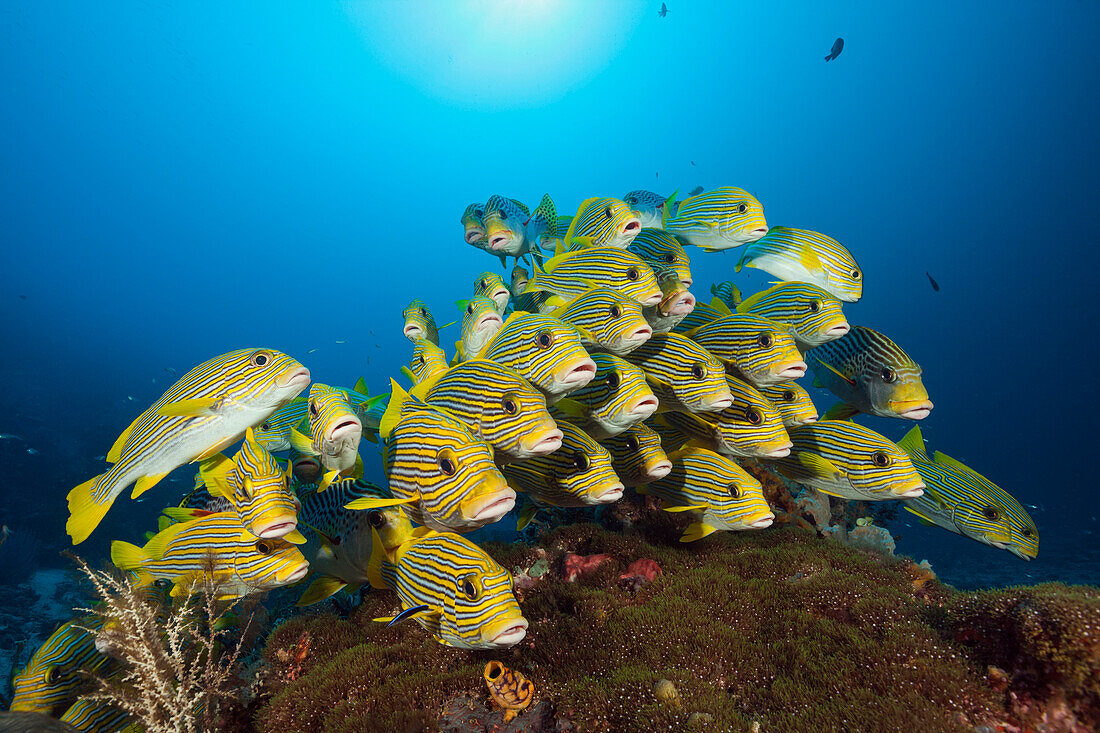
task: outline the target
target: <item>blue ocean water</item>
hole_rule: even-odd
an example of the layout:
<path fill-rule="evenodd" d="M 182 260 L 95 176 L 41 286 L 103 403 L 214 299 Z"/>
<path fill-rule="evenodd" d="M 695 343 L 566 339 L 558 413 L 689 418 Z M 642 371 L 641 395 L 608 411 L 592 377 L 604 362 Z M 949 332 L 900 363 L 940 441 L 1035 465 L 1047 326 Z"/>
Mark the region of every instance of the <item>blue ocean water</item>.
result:
<path fill-rule="evenodd" d="M 350 384 L 363 375 L 372 391 L 384 391 L 411 351 L 400 330 L 402 307 L 419 297 L 446 323 L 480 271 L 501 271 L 498 261 L 463 243 L 459 218 L 465 205 L 498 192 L 533 204 L 548 191 L 565 214 L 588 196 L 734 185 L 762 200 L 769 223 L 821 230 L 847 244 L 865 270 L 865 298 L 845 309 L 850 320 L 886 332 L 920 362 L 936 410 L 921 426 L 930 443 L 991 477 L 1028 506 L 1043 539 L 1033 563 L 903 518 L 891 526 L 902 553 L 927 559 L 946 581 L 968 587 L 1054 580 L 1100 583 L 1100 542 L 1088 425 L 1100 406 L 1089 376 L 1098 356 L 1090 330 L 1100 314 L 1096 292 L 1100 144 L 1096 135 L 1100 9 L 1095 3 L 747 4 L 672 2 L 664 19 L 654 3 L 485 0 L 461 3 L 58 3 L 7 2 L 0 11 L 1 174 L 0 321 L 0 429 L 3 466 L 0 518 L 45 566 L 64 566 L 66 492 L 103 469 L 102 458 L 120 431 L 189 367 L 230 349 L 262 345 L 291 353 L 326 383 Z M 136 502 L 120 499 L 80 552 L 100 558 L 112 538 L 137 538 L 192 482 L 185 468 Z M 707 283 L 733 278 L 747 294 L 772 280 L 762 272 L 733 273 L 737 251 L 711 255 L 691 248 L 695 292 L 707 300 Z M 897 440 L 909 425 L 873 418 L 866 424 Z M 376 449 L 363 444 L 368 478 L 383 480 Z M 822 62 L 837 35 L 846 40 L 839 59 Z M 811 390 L 822 411 L 834 400 L 826 391 Z"/>

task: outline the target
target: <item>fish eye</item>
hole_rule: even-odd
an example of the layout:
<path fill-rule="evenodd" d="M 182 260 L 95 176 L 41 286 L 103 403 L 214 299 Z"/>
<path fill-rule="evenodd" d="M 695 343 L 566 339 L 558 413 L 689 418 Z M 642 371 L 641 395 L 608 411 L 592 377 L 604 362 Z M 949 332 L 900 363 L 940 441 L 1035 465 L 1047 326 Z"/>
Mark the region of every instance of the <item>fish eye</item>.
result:
<path fill-rule="evenodd" d="M 425 308 L 421 307 L 416 309 L 421 317 L 427 317 L 427 312 Z"/>
<path fill-rule="evenodd" d="M 554 341 L 553 334 L 549 331 L 541 331 L 536 338 L 536 342 L 540 349 L 548 349 L 553 345 Z"/>
<path fill-rule="evenodd" d="M 875 466 L 884 467 L 891 465 L 891 457 L 886 453 L 882 451 L 876 451 L 871 456 L 872 462 Z"/>
<path fill-rule="evenodd" d="M 423 355 L 417 357 L 417 363 L 421 365 L 427 364 L 426 363 L 426 361 Z"/>
<path fill-rule="evenodd" d="M 997 521 L 1000 515 L 996 507 L 990 506 L 986 506 L 982 508 L 982 513 L 985 518 L 990 521 Z"/>
<path fill-rule="evenodd" d="M 608 219 L 614 219 L 611 206 L 607 205 L 605 208 L 604 212 Z"/>
<path fill-rule="evenodd" d="M 317 417 L 319 413 L 315 400 L 310 400 L 309 405 L 309 409 L 310 413 L 313 417 Z"/>
<path fill-rule="evenodd" d="M 621 381 L 619 373 L 614 370 L 607 375 L 607 386 L 613 391 L 617 391 L 620 385 Z"/>
<path fill-rule="evenodd" d="M 265 422 L 261 424 L 261 430 L 265 431 L 269 431 L 271 429 L 270 427 L 270 423 L 265 421 Z"/>
<path fill-rule="evenodd" d="M 469 303 L 465 311 L 469 314 L 473 314 L 474 311 L 473 302 Z"/>
<path fill-rule="evenodd" d="M 588 456 L 582 451 L 578 450 L 574 452 L 572 459 L 572 466 L 577 471 L 584 471 L 588 469 L 590 464 Z"/>
<path fill-rule="evenodd" d="M 896 381 L 897 377 L 896 373 L 892 370 L 888 368 L 883 368 L 880 375 L 883 381 L 889 383 Z"/>
<path fill-rule="evenodd" d="M 482 209 L 474 209 L 474 214 L 479 217 L 483 216 L 484 213 Z"/>
<path fill-rule="evenodd" d="M 250 362 L 253 366 L 262 367 L 268 364 L 271 360 L 271 354 L 261 351 L 252 355 Z"/>
<path fill-rule="evenodd" d="M 371 527 L 378 529 L 382 528 L 385 523 L 385 516 L 382 511 L 376 509 L 370 511 L 368 514 L 368 521 Z"/>
<path fill-rule="evenodd" d="M 171 582 L 164 578 L 159 578 L 154 581 L 154 586 L 162 590 L 167 588 L 171 586 Z"/>
<path fill-rule="evenodd" d="M 52 666 L 45 672 L 44 678 L 47 684 L 57 684 L 61 678 L 61 669 L 56 666 Z"/>
<path fill-rule="evenodd" d="M 861 272 L 857 269 L 853 269 L 850 273 L 851 277 L 855 280 L 857 280 L 861 279 Z"/>
<path fill-rule="evenodd" d="M 674 252 L 670 252 L 665 254 L 663 259 L 665 263 L 672 264 L 676 262 L 676 256 Z"/>
<path fill-rule="evenodd" d="M 637 281 L 640 275 L 637 268 L 632 267 L 627 270 L 626 274 L 629 281 Z"/>
<path fill-rule="evenodd" d="M 706 376 L 706 371 L 704 365 L 700 362 L 695 362 L 691 368 L 691 372 L 692 376 L 696 379 L 702 379 Z"/>
<path fill-rule="evenodd" d="M 740 488 L 736 482 L 728 484 L 727 490 L 730 496 L 734 499 L 738 499 L 740 496 Z"/>
<path fill-rule="evenodd" d="M 795 393 L 791 390 L 784 390 L 782 393 L 782 400 L 785 401 L 790 402 L 794 401 L 795 397 Z"/>
<path fill-rule="evenodd" d="M 449 449 L 443 449 L 439 454 L 437 458 L 437 462 L 440 469 L 446 476 L 453 476 L 457 471 L 457 464 L 453 452 Z"/>
<path fill-rule="evenodd" d="M 758 345 L 762 348 L 769 348 L 774 344 L 774 340 L 773 336 L 769 333 L 761 333 L 757 338 Z"/>
<path fill-rule="evenodd" d="M 266 540 L 260 539 L 253 545 L 259 554 L 266 556 L 272 553 L 274 548 L 272 544 Z"/>
<path fill-rule="evenodd" d="M 762 412 L 757 407 L 749 407 L 746 411 L 746 418 L 749 423 L 753 425 L 760 425 L 763 421 L 764 417 Z"/>
<path fill-rule="evenodd" d="M 481 280 L 481 287 L 484 289 L 488 289 L 488 284 L 487 280 L 482 279 L 484 280 Z"/>
<path fill-rule="evenodd" d="M 819 312 L 822 306 L 822 302 L 818 299 L 814 299 L 809 302 L 809 308 L 810 312 L 815 313 Z"/>
<path fill-rule="evenodd" d="M 610 313 L 611 318 L 616 318 L 620 317 L 622 313 L 621 308 L 617 305 L 612 305 L 609 310 L 609 315 Z"/>
<path fill-rule="evenodd" d="M 1026 529 L 1022 530 L 1022 535 L 1026 537 L 1031 537 L 1033 533 L 1034 532 L 1030 529 Z"/>
<path fill-rule="evenodd" d="M 502 401 L 502 406 L 505 412 L 510 415 L 515 415 L 518 411 L 518 405 L 513 396 L 510 394 L 504 397 Z"/>
<path fill-rule="evenodd" d="M 625 442 L 625 446 L 629 452 L 637 452 L 639 449 L 639 445 L 637 439 L 632 436 L 627 438 Z"/>
<path fill-rule="evenodd" d="M 737 211 L 742 214 L 746 213 L 748 209 L 748 207 L 745 203 L 741 203 L 737 208 Z"/>
<path fill-rule="evenodd" d="M 476 580 L 475 576 L 471 575 L 462 576 L 458 581 L 458 588 L 470 601 L 475 601 L 480 597 L 481 593 L 480 587 Z"/>

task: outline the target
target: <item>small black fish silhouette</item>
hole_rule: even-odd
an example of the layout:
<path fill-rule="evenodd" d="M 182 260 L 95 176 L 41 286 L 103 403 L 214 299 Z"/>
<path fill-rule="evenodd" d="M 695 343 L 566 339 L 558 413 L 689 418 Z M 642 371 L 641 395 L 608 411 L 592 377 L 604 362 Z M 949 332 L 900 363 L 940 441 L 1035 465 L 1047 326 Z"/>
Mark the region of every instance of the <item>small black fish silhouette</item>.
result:
<path fill-rule="evenodd" d="M 694 167 L 696 165 L 694 161 L 690 161 L 691 165 Z"/>
<path fill-rule="evenodd" d="M 838 57 L 842 51 L 844 46 L 844 39 L 838 37 L 832 46 L 830 54 L 826 56 L 824 60 L 827 62 Z"/>
<path fill-rule="evenodd" d="M 926 270 L 926 275 L 934 291 L 938 292 L 940 291 L 940 287 L 934 278 Z"/>
<path fill-rule="evenodd" d="M 662 2 L 661 8 L 658 12 L 658 16 L 662 18 L 667 17 L 668 11 L 666 3 Z"/>

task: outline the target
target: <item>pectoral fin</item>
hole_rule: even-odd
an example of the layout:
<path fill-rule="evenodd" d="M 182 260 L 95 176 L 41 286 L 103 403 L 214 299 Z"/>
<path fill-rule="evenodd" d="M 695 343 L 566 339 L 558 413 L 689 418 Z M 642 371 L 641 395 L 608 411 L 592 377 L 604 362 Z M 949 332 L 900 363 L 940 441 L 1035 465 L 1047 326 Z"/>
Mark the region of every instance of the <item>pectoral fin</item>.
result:
<path fill-rule="evenodd" d="M 703 538 L 716 531 L 716 528 L 701 522 L 697 522 L 688 526 L 679 541 L 683 543 L 693 542 Z"/>
<path fill-rule="evenodd" d="M 156 411 L 158 415 L 170 417 L 205 417 L 217 414 L 211 409 L 219 400 L 215 398 L 197 398 L 189 400 L 183 400 L 163 405 Z"/>

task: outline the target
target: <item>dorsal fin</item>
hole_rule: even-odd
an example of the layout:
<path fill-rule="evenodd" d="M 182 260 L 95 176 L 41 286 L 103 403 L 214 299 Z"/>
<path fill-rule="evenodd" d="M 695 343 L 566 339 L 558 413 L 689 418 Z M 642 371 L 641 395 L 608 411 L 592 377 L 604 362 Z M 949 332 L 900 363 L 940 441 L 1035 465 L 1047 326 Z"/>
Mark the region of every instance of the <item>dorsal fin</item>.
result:
<path fill-rule="evenodd" d="M 912 429 L 896 444 L 913 459 L 927 462 L 928 460 L 921 430 L 918 425 L 914 425 Z"/>

